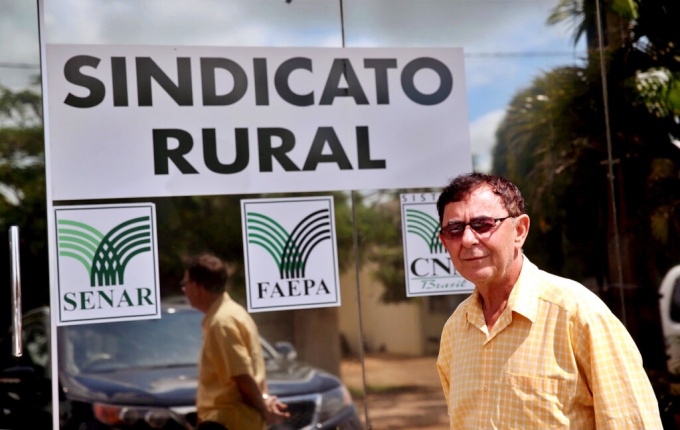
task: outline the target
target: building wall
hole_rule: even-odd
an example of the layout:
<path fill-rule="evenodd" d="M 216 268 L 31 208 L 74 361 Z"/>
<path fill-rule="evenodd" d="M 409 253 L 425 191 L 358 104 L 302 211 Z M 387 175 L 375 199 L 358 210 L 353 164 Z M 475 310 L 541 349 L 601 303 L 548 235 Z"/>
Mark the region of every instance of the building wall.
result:
<path fill-rule="evenodd" d="M 354 271 L 346 273 L 341 276 L 341 284 L 343 303 L 357 304 L 349 307 L 344 305 L 339 309 L 339 331 L 349 349 L 350 353 L 354 355 L 358 354 L 361 341 L 359 331 L 359 305 L 362 311 L 363 339 L 366 353 L 377 352 L 384 352 L 409 355 L 419 355 L 424 353 L 424 340 L 422 336 L 422 301 L 418 299 L 410 299 L 400 304 L 386 304 L 381 301 L 382 285 L 375 281 L 372 275 L 374 270 L 379 270 L 377 264 L 367 264 L 362 268 L 359 278 L 359 283 L 361 294 L 361 304 L 357 303 L 356 275 Z"/>

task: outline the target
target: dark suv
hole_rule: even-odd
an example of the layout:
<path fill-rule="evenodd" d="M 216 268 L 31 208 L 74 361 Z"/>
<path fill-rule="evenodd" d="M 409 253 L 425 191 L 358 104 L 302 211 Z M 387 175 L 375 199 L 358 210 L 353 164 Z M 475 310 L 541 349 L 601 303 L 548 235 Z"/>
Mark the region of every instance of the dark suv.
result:
<path fill-rule="evenodd" d="M 193 429 L 196 420 L 195 400 L 203 314 L 185 305 L 164 305 L 161 319 L 68 326 L 58 328 L 60 427 L 65 430 L 158 429 L 170 430 Z M 269 390 L 289 406 L 291 417 L 286 423 L 276 426 L 277 430 L 300 429 L 333 429 L 354 430 L 362 427 L 350 394 L 338 378 L 295 360 L 295 350 L 290 344 L 282 343 L 276 348 L 262 338 Z M 49 312 L 47 308 L 40 308 L 25 315 L 23 323 L 24 355 L 18 360 L 10 355 L 11 335 L 2 340 L 0 386 L 0 429 L 51 429 L 51 392 L 49 354 Z"/>

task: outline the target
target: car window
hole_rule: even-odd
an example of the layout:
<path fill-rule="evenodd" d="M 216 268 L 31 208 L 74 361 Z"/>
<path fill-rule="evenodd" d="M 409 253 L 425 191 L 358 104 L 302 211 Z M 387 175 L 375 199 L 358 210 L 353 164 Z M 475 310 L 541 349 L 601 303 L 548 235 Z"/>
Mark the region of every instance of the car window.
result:
<path fill-rule="evenodd" d="M 197 365 L 201 345 L 201 327 L 202 313 L 191 311 L 180 311 L 172 313 L 164 313 L 160 319 L 71 326 L 60 328 L 60 340 L 66 361 L 62 366 L 72 373 L 104 372 L 124 368 L 141 368 Z"/>

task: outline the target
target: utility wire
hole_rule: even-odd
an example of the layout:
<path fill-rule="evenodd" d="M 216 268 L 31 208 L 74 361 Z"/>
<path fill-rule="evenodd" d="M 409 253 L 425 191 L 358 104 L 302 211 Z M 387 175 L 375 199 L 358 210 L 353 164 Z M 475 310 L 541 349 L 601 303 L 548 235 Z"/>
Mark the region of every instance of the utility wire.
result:
<path fill-rule="evenodd" d="M 1 62 L 0 63 L 0 68 L 22 69 L 40 69 L 40 64 L 23 63 Z"/>

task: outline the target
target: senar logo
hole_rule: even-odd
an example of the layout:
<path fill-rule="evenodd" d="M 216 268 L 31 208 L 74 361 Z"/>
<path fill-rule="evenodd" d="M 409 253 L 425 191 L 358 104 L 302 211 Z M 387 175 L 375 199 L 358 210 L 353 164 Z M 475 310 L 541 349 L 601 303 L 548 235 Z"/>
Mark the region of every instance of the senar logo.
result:
<path fill-rule="evenodd" d="M 64 325 L 107 321 L 156 318 L 160 317 L 160 305 L 155 206 L 151 203 L 120 204 L 76 206 L 59 206 L 54 209 L 54 232 L 56 252 L 57 290 L 53 293 L 58 295 L 59 300 L 58 325 Z"/>
<path fill-rule="evenodd" d="M 278 268 L 280 279 L 305 278 L 306 265 L 312 251 L 323 241 L 331 239 L 330 209 L 321 209 L 308 215 L 299 222 L 290 233 L 274 219 L 262 214 L 254 212 L 247 212 L 248 242 L 263 247 L 273 258 Z"/>
<path fill-rule="evenodd" d="M 105 235 L 95 228 L 85 223 L 69 220 L 58 220 L 58 230 L 59 256 L 74 258 L 84 266 L 90 276 L 90 287 L 114 285 L 123 285 L 125 269 L 132 258 L 141 253 L 151 251 L 151 227 L 150 216 L 131 219 L 119 224 Z"/>
<path fill-rule="evenodd" d="M 248 307 L 250 312 L 336 306 L 340 305 L 338 264 L 332 195 L 301 198 L 256 199 L 241 200 L 243 231 L 244 255 L 246 272 Z"/>

